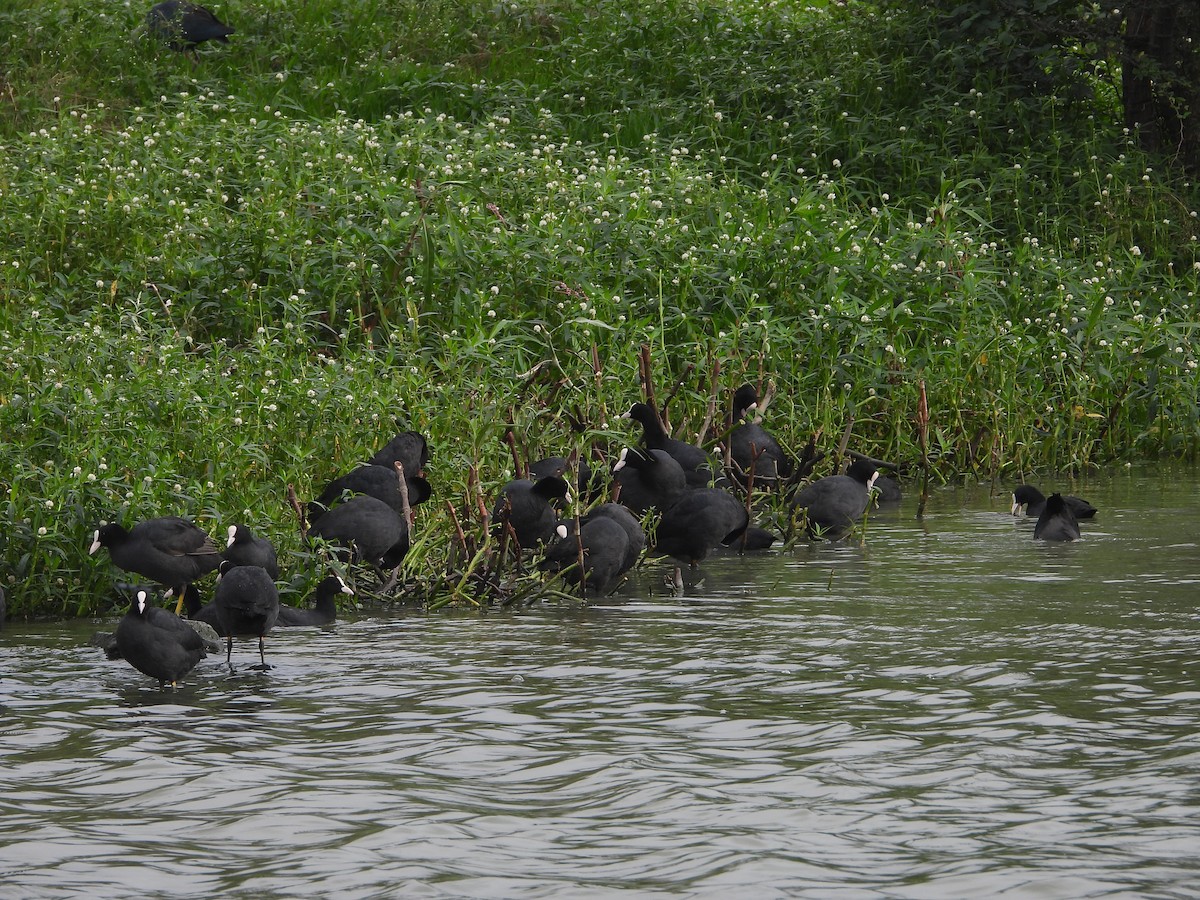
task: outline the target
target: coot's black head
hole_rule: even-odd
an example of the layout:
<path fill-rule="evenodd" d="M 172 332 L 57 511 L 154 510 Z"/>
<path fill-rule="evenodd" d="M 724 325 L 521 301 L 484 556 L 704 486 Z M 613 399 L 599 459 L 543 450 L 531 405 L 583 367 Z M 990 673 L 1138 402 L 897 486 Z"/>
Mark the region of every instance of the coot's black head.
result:
<path fill-rule="evenodd" d="M 534 494 L 543 498 L 548 502 L 558 499 L 570 502 L 569 485 L 562 477 L 552 476 L 537 481 L 531 490 Z"/>
<path fill-rule="evenodd" d="M 878 476 L 876 468 L 872 463 L 865 459 L 855 459 L 846 471 L 847 475 L 866 486 L 868 489 L 872 487 Z"/>
<path fill-rule="evenodd" d="M 623 418 L 631 419 L 641 424 L 648 434 L 656 434 L 664 430 L 652 407 L 642 402 L 637 402 L 632 405 L 628 412 L 624 414 Z"/>
<path fill-rule="evenodd" d="M 107 547 L 118 543 L 128 536 L 128 531 L 118 523 L 109 523 L 95 530 L 92 542 L 89 549 L 89 555 L 93 554 L 103 546 Z"/>
<path fill-rule="evenodd" d="M 735 391 L 732 402 L 733 422 L 738 422 L 752 409 L 756 407 L 759 398 L 757 390 L 753 384 L 745 384 Z"/>
<path fill-rule="evenodd" d="M 1035 486 L 1023 484 L 1013 490 L 1012 515 L 1018 515 L 1022 507 L 1035 506 L 1046 500 L 1045 495 Z"/>

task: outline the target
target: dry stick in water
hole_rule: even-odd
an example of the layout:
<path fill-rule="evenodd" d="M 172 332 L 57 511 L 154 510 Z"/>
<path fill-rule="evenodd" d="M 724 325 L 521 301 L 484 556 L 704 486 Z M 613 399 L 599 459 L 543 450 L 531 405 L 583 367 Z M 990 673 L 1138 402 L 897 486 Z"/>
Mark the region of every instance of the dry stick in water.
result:
<path fill-rule="evenodd" d="M 846 426 L 839 443 L 836 459 L 838 467 L 841 465 L 841 460 L 845 457 L 855 421 L 854 413 L 850 413 Z"/>
<path fill-rule="evenodd" d="M 307 541 L 307 533 L 308 531 L 306 518 L 297 496 L 293 485 L 287 484 L 287 498 L 289 503 L 296 515 L 302 540 Z"/>
<path fill-rule="evenodd" d="M 695 364 L 689 362 L 681 376 L 675 383 L 663 402 L 660 417 L 669 437 L 671 434 L 671 429 L 668 424 L 667 411 L 668 407 L 684 384 L 695 368 Z"/>
<path fill-rule="evenodd" d="M 741 553 L 745 553 L 752 513 L 753 491 L 756 465 L 759 458 L 766 449 L 758 449 L 752 442 L 751 447 L 751 458 L 747 474 L 747 486 L 745 504 L 748 519 L 747 526 L 743 531 L 741 538 Z"/>
<path fill-rule="evenodd" d="M 928 433 L 929 415 L 925 383 L 923 379 L 919 383 L 919 398 L 917 414 L 918 440 L 921 456 L 922 474 L 920 499 L 917 514 L 918 519 L 922 520 L 928 496 L 929 462 L 927 437 Z"/>
<path fill-rule="evenodd" d="M 639 351 L 639 375 L 647 405 L 653 410 L 656 417 L 662 422 L 662 418 L 656 401 L 652 375 L 652 368 L 649 345 L 642 344 Z"/>

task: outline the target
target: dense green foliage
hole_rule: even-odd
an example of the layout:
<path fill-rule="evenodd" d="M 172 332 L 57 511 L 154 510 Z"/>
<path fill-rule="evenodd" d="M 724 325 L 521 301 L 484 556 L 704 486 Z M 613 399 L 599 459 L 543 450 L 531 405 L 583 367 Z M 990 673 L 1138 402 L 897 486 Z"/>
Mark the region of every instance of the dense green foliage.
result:
<path fill-rule="evenodd" d="M 617 448 L 632 435 L 614 416 L 639 396 L 636 347 L 651 345 L 660 389 L 684 379 L 670 410 L 679 434 L 696 431 L 711 396 L 764 376 L 779 387 L 767 424 L 796 446 L 819 428 L 828 451 L 853 415 L 854 449 L 913 463 L 918 382 L 927 384 L 938 472 L 1013 476 L 1034 467 L 1077 468 L 1135 455 L 1194 455 L 1200 443 L 1194 320 L 1200 255 L 1197 189 L 1140 156 L 1122 130 L 1113 88 L 1098 75 L 1089 101 L 1013 94 L 977 71 L 968 90 L 935 82 L 904 19 L 857 5 L 811 8 L 743 0 L 567 3 L 319 2 L 213 6 L 238 31 L 229 46 L 202 47 L 198 64 L 133 37 L 142 8 L 56 0 L 0 12 L 0 243 L 0 558 L 13 612 L 77 614 L 107 607 L 112 566 L 85 553 L 97 521 L 184 513 L 210 529 L 244 520 L 280 543 L 296 591 L 314 580 L 284 496 L 290 483 L 302 498 L 392 436 L 398 423 L 430 434 L 435 501 L 421 517 L 409 574 L 438 565 L 450 528 L 443 503 L 468 508 L 467 469 L 477 465 L 486 493 L 512 473 L 501 437 L 512 426 L 530 458 L 582 447 Z"/>

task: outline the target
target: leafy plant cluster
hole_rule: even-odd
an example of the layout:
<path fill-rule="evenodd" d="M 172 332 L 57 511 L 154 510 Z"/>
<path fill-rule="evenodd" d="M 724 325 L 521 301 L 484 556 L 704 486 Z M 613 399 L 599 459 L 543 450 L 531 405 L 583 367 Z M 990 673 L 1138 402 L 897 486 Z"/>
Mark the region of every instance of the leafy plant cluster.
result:
<path fill-rule="evenodd" d="M 1093 98 L 1014 98 L 985 84 L 932 86 L 896 46 L 901 17 L 872 7 L 690 2 L 567 4 L 261 3 L 246 11 L 218 10 L 240 30 L 229 47 L 202 51 L 199 65 L 133 39 L 140 11 L 62 1 L 36 5 L 0 49 L 11 116 L 0 145 L 0 557 L 13 611 L 76 615 L 107 608 L 112 570 L 85 555 L 97 522 L 178 512 L 213 531 L 241 520 L 280 543 L 296 593 L 319 578 L 285 498 L 290 484 L 303 499 L 404 427 L 430 435 L 435 499 L 421 514 L 409 575 L 443 566 L 452 526 L 446 506 L 477 506 L 513 473 L 502 438 L 512 430 L 528 458 L 579 451 L 603 461 L 634 438 L 617 418 L 638 397 L 637 346 L 649 345 L 661 383 L 679 386 L 670 410 L 678 434 L 691 435 L 743 380 L 776 383 L 769 427 L 795 448 L 817 433 L 831 446 L 852 419 L 855 450 L 913 464 L 919 384 L 926 384 L 937 473 L 993 476 L 1155 454 L 1194 455 L 1200 442 L 1194 322 L 1198 274 L 1196 189 L 1136 151 L 1099 79 Z"/>

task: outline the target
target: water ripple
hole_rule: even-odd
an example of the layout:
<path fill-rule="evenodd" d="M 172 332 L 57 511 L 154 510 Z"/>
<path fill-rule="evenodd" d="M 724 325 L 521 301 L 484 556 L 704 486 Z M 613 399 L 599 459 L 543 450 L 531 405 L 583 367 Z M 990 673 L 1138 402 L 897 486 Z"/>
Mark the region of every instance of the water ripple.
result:
<path fill-rule="evenodd" d="M 477 615 L 367 615 L 326 630 L 281 632 L 270 640 L 271 673 L 229 672 L 222 660 L 204 660 L 178 691 L 165 691 L 85 644 L 92 623 L 9 627 L 0 640 L 0 894 L 24 897 L 383 897 L 780 897 L 847 898 L 1196 896 L 1200 872 L 1200 696 L 1194 676 L 1198 631 L 1193 568 L 1173 518 L 1160 534 L 1135 522 L 1128 500 L 1074 548 L 1039 548 L 1022 522 L 985 494 L 948 490 L 923 524 L 897 516 L 874 523 L 867 547 L 802 547 L 793 554 L 717 558 L 685 599 L 661 596 L 654 566 L 621 595 L 589 609 Z M 1172 498 L 1200 522 L 1200 496 Z"/>

